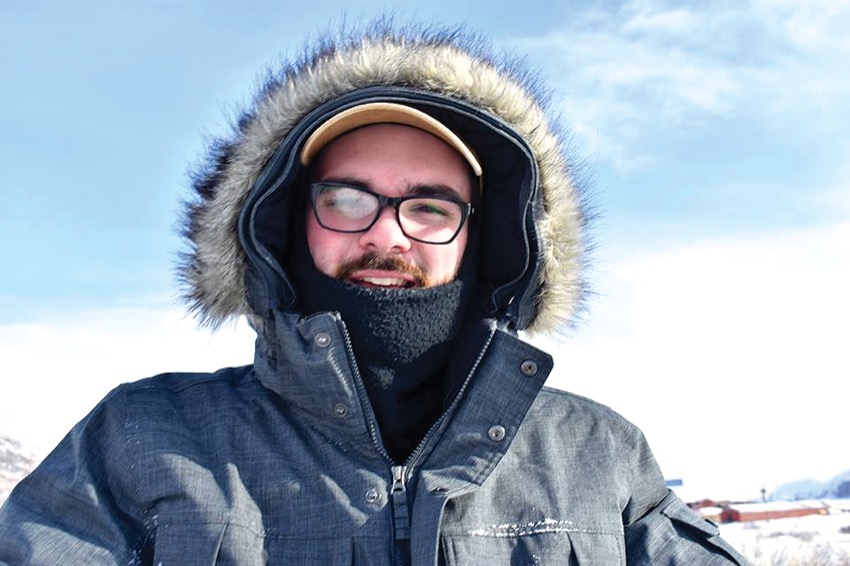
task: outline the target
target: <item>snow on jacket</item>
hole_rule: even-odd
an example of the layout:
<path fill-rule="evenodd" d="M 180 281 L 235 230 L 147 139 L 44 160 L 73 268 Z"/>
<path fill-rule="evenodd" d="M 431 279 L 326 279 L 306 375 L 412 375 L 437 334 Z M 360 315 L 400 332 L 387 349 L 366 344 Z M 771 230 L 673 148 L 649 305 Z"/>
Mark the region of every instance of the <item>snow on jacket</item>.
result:
<path fill-rule="evenodd" d="M 0 512 L 0 564 L 390 564 L 409 561 L 413 564 L 741 564 L 744 560 L 719 537 L 716 527 L 698 517 L 665 488 L 664 480 L 640 431 L 608 408 L 583 398 L 542 386 L 554 367 L 550 356 L 519 339 L 516 332 L 551 333 L 573 320 L 584 295 L 585 215 L 559 128 L 549 120 L 534 78 L 487 52 L 479 41 L 455 32 L 393 28 L 382 23 L 365 32 L 320 42 L 318 50 L 270 78 L 229 139 L 214 142 L 207 166 L 196 177 L 197 199 L 188 206 L 185 231 L 190 244 L 183 258 L 182 275 L 192 309 L 209 325 L 246 315 L 259 336 L 254 365 L 206 374 L 169 374 L 118 387 L 76 426 L 41 466 L 18 486 Z M 335 312 L 302 317 L 294 309 L 295 293 L 283 266 L 290 235 L 286 223 L 301 170 L 296 156 L 307 135 L 329 115 L 369 100 L 409 104 L 445 122 L 477 150 L 485 173 L 478 299 L 491 316 L 459 340 L 450 370 L 465 375 L 460 393 L 404 465 L 395 465 L 385 451 L 341 320 Z"/>

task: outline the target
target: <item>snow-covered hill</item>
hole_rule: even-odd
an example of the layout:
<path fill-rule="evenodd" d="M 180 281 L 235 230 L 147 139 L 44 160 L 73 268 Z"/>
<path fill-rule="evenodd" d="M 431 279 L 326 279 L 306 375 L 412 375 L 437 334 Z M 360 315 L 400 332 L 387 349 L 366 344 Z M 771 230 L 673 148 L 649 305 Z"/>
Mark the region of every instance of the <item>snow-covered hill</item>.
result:
<path fill-rule="evenodd" d="M 775 500 L 827 499 L 845 499 L 850 498 L 850 470 L 847 470 L 826 481 L 820 481 L 812 479 L 798 480 L 781 485 L 770 494 L 770 499 Z"/>

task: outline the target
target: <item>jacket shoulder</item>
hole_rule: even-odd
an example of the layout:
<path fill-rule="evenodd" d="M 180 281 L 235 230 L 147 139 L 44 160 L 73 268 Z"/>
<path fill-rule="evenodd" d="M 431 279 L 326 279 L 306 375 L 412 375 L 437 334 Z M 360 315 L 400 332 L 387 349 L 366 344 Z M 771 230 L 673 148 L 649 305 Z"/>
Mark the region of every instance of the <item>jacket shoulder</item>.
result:
<path fill-rule="evenodd" d="M 559 423 L 561 418 L 573 424 L 580 422 L 598 431 L 600 426 L 607 430 L 616 431 L 622 434 L 642 436 L 642 432 L 637 426 L 610 407 L 592 399 L 571 392 L 544 386 L 531 409 L 534 413 Z"/>
<path fill-rule="evenodd" d="M 557 440 L 557 445 L 550 448 L 557 451 L 565 459 L 584 469 L 591 465 L 606 470 L 611 481 L 621 486 L 624 499 L 628 501 L 623 512 L 623 521 L 628 523 L 643 515 L 660 502 L 667 491 L 662 474 L 643 433 L 638 427 L 612 409 L 603 404 L 575 394 L 546 387 L 542 390 L 531 410 L 527 422 L 534 423 L 533 429 L 527 430 L 526 435 Z"/>
<path fill-rule="evenodd" d="M 195 399 L 205 397 L 210 399 L 219 398 L 225 390 L 233 390 L 248 386 L 253 382 L 253 365 L 238 367 L 227 367 L 211 373 L 189 372 L 174 372 L 164 373 L 119 385 L 107 394 L 95 409 L 110 408 L 138 403 L 147 403 L 159 400 L 175 403 L 183 399 Z"/>
<path fill-rule="evenodd" d="M 134 438 L 137 444 L 148 444 L 178 438 L 203 436 L 216 422 L 216 415 L 230 414 L 238 410 L 259 384 L 254 377 L 252 366 L 225 368 L 212 373 L 187 373 L 179 372 L 165 373 L 118 386 L 108 393 L 72 431 L 71 435 L 80 435 L 92 442 L 113 446 L 117 444 L 114 439 L 123 437 Z M 102 431 L 110 431 L 109 435 L 101 436 Z"/>
<path fill-rule="evenodd" d="M 164 373 L 120 385 L 107 395 L 106 400 L 113 396 L 150 393 L 179 394 L 192 389 L 202 387 L 236 387 L 244 383 L 250 376 L 254 366 L 247 366 L 223 368 L 214 372 L 172 372 Z"/>

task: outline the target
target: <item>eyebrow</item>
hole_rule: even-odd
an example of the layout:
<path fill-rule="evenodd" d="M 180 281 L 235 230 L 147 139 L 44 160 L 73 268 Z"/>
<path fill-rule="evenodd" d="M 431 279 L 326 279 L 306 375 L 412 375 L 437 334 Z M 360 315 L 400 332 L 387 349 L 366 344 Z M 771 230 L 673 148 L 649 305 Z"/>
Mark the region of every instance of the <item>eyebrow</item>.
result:
<path fill-rule="evenodd" d="M 423 196 L 432 195 L 452 197 L 466 203 L 466 201 L 458 191 L 447 185 L 441 184 L 435 184 L 421 183 L 406 187 L 406 195 L 413 196 Z M 330 182 L 344 184 L 366 189 L 376 192 L 373 186 L 368 182 L 355 177 L 328 177 L 320 180 L 323 182 Z"/>
<path fill-rule="evenodd" d="M 413 195 L 433 195 L 453 197 L 459 200 L 464 201 L 459 192 L 449 186 L 440 184 L 433 185 L 429 184 L 419 184 L 409 187 L 408 194 Z"/>

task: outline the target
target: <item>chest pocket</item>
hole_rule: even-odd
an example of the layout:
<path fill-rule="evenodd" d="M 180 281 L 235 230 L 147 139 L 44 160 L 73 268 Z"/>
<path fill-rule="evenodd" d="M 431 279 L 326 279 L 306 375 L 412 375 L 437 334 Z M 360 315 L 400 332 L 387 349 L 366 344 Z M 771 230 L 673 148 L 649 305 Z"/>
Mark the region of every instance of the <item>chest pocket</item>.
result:
<path fill-rule="evenodd" d="M 227 522 L 193 523 L 176 523 L 162 520 L 157 526 L 143 554 L 143 564 L 172 566 L 257 565 L 267 564 L 263 535 L 249 527 Z"/>
<path fill-rule="evenodd" d="M 589 565 L 612 566 L 625 563 L 625 553 L 622 534 L 561 530 L 551 533 L 541 529 L 536 532 L 506 534 L 501 536 L 474 534 L 443 536 L 443 550 L 446 566 L 493 564 L 517 566 L 545 565 Z"/>
<path fill-rule="evenodd" d="M 358 560 L 357 545 L 347 538 L 319 538 L 282 536 L 274 533 L 265 533 L 257 529 L 255 525 L 242 525 L 231 522 L 179 523 L 160 521 L 142 555 L 142 565 L 171 566 L 252 566 L 270 564 L 296 564 L 300 566 L 349 566 L 354 563 L 379 563 L 373 559 Z M 364 548 L 379 547 L 383 545 L 360 545 Z"/>

